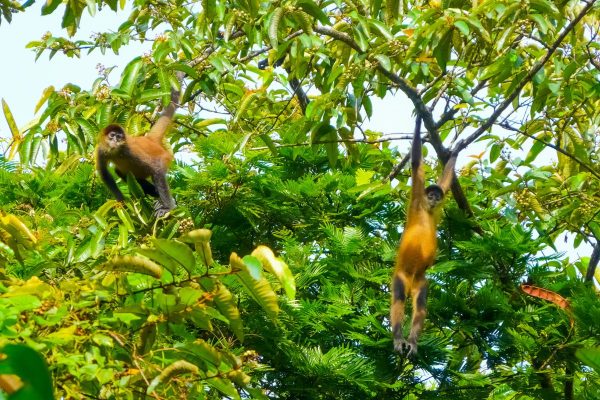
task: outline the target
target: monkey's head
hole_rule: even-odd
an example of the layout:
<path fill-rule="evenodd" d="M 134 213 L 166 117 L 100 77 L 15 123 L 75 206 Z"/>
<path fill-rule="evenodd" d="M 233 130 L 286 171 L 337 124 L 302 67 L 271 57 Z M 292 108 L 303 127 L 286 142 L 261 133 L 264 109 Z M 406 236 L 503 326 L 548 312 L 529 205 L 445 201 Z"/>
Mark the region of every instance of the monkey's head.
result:
<path fill-rule="evenodd" d="M 443 201 L 444 197 L 444 192 L 440 185 L 432 184 L 425 189 L 425 193 L 427 200 L 428 205 L 430 210 L 432 210 L 438 206 Z"/>
<path fill-rule="evenodd" d="M 120 125 L 116 124 L 110 124 L 103 129 L 101 139 L 105 146 L 110 150 L 114 150 L 120 147 L 125 143 L 125 139 L 126 135 L 124 129 Z"/>

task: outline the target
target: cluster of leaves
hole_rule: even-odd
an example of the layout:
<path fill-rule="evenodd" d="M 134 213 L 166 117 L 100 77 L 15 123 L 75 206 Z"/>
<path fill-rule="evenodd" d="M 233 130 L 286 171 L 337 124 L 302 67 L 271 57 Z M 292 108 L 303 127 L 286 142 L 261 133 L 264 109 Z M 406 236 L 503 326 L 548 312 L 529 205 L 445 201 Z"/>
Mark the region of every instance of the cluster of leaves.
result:
<path fill-rule="evenodd" d="M 133 398 L 136 392 L 169 397 L 179 395 L 194 397 L 214 392 L 213 396 L 240 398 L 234 383 L 259 399 L 261 393 L 250 384 L 248 364 L 257 368 L 258 356 L 254 351 L 241 352 L 240 344 L 244 339 L 244 324 L 235 297 L 228 288 L 243 289 L 245 296 L 254 300 L 271 320 L 276 320 L 279 309 L 275 288 L 282 287 L 291 301 L 295 295 L 295 284 L 289 268 L 265 246 L 260 246 L 243 259 L 232 252 L 228 267 L 214 263 L 209 241 L 211 234 L 210 230 L 200 229 L 187 232 L 178 239 L 153 239 L 150 246 L 129 249 L 133 254 L 115 256 L 107 260 L 86 258 L 88 271 L 83 276 L 55 277 L 45 283 L 35 276 L 25 280 L 2 276 L 3 293 L 0 299 L 3 310 L 1 325 L 4 340 L 23 341 L 44 353 L 58 385 L 59 393 L 68 398 L 78 398 L 81 394 L 117 398 Z M 269 270 L 276 281 L 268 279 L 264 272 Z M 196 247 L 195 253 L 186 242 Z"/>
<path fill-rule="evenodd" d="M 114 31 L 83 40 L 73 37 L 83 19 L 84 2 L 47 1 L 42 13 L 52 13 L 64 4 L 63 26 L 71 37 L 47 35 L 29 45 L 40 55 L 78 57 L 82 51 L 115 51 L 136 41 L 153 41 L 151 53 L 125 62 L 117 85 L 111 85 L 112 69 L 103 69 L 90 90 L 71 84 L 59 90 L 49 86 L 37 104 L 38 117 L 20 129 L 4 101 L 3 108 L 12 136 L 7 159 L 0 159 L 0 290 L 2 343 L 22 341 L 42 353 L 49 364 L 57 394 L 69 398 L 274 398 L 291 399 L 420 398 L 559 398 L 590 398 L 599 391 L 600 302 L 596 291 L 581 278 L 593 260 L 583 258 L 574 263 L 552 252 L 558 236 L 575 234 L 575 245 L 600 241 L 598 143 L 594 135 L 599 123 L 598 11 L 592 1 L 414 1 L 210 0 L 192 4 L 180 1 L 136 1 L 129 17 Z M 388 282 L 410 185 L 397 163 L 403 156 L 389 141 L 399 136 L 367 130 L 368 118 L 382 118 L 374 108 L 374 97 L 388 99 L 398 92 L 406 96 L 423 119 L 432 148 L 443 163 L 451 140 L 459 151 L 477 140 L 485 150 L 462 169 L 440 230 L 440 255 L 430 275 L 429 318 L 419 343 L 419 357 L 409 360 L 392 352 L 388 318 Z M 150 202 L 134 179 L 122 183 L 129 201 L 122 205 L 112 200 L 94 175 L 93 149 L 97 132 L 109 122 L 119 122 L 134 136 L 148 130 L 158 109 L 169 101 L 170 89 L 182 87 L 182 106 L 168 141 L 180 160 L 168 178 L 179 206 L 167 219 L 153 220 Z M 521 290 L 523 279 L 566 301 L 555 305 Z M 116 11 L 125 3 L 86 1 L 88 11 L 107 6 Z M 558 162 L 547 162 L 543 157 L 552 151 Z M 176 79 L 178 70 L 187 74 L 183 84 Z"/>

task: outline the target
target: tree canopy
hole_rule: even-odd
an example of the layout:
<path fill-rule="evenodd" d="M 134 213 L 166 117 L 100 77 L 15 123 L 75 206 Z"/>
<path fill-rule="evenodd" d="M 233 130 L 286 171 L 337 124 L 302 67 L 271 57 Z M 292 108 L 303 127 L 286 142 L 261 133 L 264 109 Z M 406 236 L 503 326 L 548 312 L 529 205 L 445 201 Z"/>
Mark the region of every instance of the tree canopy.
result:
<path fill-rule="evenodd" d="M 73 82 L 61 88 L 48 87 L 37 102 L 35 119 L 20 127 L 3 99 L 3 112 L 10 128 L 0 167 L 0 399 L 47 399 L 49 391 L 65 399 L 355 399 L 378 398 L 427 399 L 594 399 L 600 392 L 600 272 L 596 269 L 600 256 L 600 40 L 600 9 L 596 1 L 502 0 L 323 0 L 202 0 L 71 1 L 47 0 L 41 14 L 63 13 L 62 26 L 29 44 L 33 57 L 84 57 L 91 52 L 116 52 L 140 42 L 152 42 L 152 52 L 122 61 L 122 75 L 103 67 L 91 88 Z M 429 178 L 439 174 L 451 151 L 459 151 L 460 166 L 439 229 L 440 247 L 435 266 L 429 272 L 428 315 L 416 358 L 407 358 L 394 352 L 389 324 L 389 281 L 410 190 L 407 144 L 417 114 L 424 122 Z M 144 134 L 170 99 L 171 88 L 182 88 L 183 96 L 168 142 L 177 159 L 168 178 L 178 205 L 166 218 L 154 219 L 152 203 L 133 178 L 119 182 L 128 200 L 116 203 L 95 172 L 94 150 L 98 133 L 108 123 L 119 123 L 132 135 Z M 117 12 L 123 23 L 88 39 L 78 38 L 78 27 L 105 6 Z M 414 106 L 385 117 L 395 122 L 393 132 L 368 129 L 380 103 L 400 96 Z M 29 3 L 0 0 L 0 23 L 11 23 L 14 13 L 35 12 Z M 584 243 L 594 251 L 580 258 L 557 251 L 557 242 L 566 237 L 573 251 Z"/>

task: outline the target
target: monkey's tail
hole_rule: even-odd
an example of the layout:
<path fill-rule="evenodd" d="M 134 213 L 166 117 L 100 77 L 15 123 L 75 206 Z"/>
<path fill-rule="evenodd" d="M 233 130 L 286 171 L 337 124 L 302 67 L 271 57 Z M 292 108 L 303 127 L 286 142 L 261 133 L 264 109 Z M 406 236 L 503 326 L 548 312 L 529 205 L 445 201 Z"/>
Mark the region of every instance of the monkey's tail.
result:
<path fill-rule="evenodd" d="M 160 116 L 156 123 L 152 127 L 146 136 L 155 141 L 162 142 L 167 131 L 170 127 L 174 119 L 175 112 L 179 104 L 182 89 L 178 90 L 171 88 L 171 100 L 168 106 L 162 111 Z M 181 86 L 184 74 L 178 70 L 177 77 Z"/>

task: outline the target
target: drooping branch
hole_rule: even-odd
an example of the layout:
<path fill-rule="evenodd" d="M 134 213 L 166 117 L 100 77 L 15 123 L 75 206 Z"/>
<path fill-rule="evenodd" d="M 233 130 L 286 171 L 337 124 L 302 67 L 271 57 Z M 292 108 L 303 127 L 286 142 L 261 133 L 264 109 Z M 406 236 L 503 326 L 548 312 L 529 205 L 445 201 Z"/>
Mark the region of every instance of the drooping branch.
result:
<path fill-rule="evenodd" d="M 567 26 L 560 34 L 556 40 L 546 53 L 543 58 L 534 65 L 523 79 L 521 79 L 514 89 L 496 109 L 492 114 L 478 129 L 465 139 L 458 142 L 453 149 L 456 151 L 460 151 L 476 140 L 491 127 L 505 110 L 521 92 L 526 85 L 531 82 L 533 78 L 550 59 L 567 36 L 590 10 L 597 0 L 592 0 L 587 3 L 580 12 Z"/>

